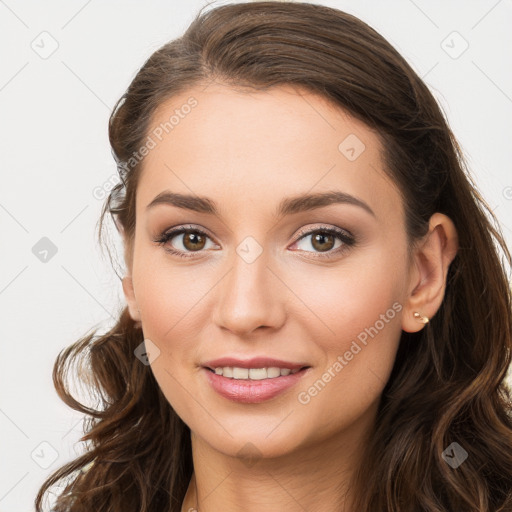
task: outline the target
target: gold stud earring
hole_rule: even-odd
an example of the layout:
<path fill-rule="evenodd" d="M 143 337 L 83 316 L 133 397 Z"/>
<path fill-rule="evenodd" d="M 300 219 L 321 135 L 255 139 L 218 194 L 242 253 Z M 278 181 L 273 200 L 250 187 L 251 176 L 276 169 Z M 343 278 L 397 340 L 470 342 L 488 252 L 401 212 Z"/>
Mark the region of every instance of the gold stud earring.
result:
<path fill-rule="evenodd" d="M 418 321 L 424 324 L 426 324 L 429 322 L 429 318 L 427 316 L 423 316 L 419 313 L 418 312 L 414 312 L 413 315 Z"/>

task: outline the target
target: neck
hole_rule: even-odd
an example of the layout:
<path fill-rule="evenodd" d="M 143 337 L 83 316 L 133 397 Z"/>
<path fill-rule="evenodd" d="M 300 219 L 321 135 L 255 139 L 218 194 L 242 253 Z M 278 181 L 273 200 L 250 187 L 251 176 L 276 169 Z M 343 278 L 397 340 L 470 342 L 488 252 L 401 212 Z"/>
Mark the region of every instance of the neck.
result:
<path fill-rule="evenodd" d="M 197 497 L 196 488 L 195 473 L 193 473 L 192 477 L 189 483 L 184 500 L 182 505 L 181 512 L 198 512 L 197 506 Z"/>
<path fill-rule="evenodd" d="M 194 471 L 183 503 L 182 512 L 233 512 L 243 510 L 247 512 L 258 512 L 262 510 L 269 512 L 302 512 L 306 510 L 312 512 L 353 511 L 351 505 L 352 497 L 349 490 L 354 471 L 358 464 L 369 429 L 361 430 L 362 424 L 354 425 L 350 432 L 346 431 L 314 445 L 303 446 L 295 452 L 276 457 L 262 457 L 251 461 L 228 455 L 215 449 L 203 439 L 192 433 L 191 437 Z"/>

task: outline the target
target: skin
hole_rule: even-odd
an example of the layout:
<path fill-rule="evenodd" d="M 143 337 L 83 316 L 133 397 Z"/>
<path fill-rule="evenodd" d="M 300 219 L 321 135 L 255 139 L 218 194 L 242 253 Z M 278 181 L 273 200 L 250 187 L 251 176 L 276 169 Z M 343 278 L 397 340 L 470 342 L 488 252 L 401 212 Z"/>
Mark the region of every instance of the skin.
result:
<path fill-rule="evenodd" d="M 414 333 L 425 326 L 412 316 L 415 311 L 432 318 L 444 297 L 447 269 L 457 250 L 457 235 L 451 219 L 437 212 L 431 219 L 429 233 L 408 251 L 403 204 L 398 188 L 382 170 L 381 145 L 376 133 L 321 97 L 288 85 L 257 92 L 216 83 L 191 89 L 164 102 L 153 117 L 154 127 L 163 122 L 192 95 L 199 102 L 145 158 L 136 198 L 136 229 L 133 241 L 125 239 L 127 270 L 123 288 L 132 318 L 142 324 L 143 332 L 161 351 L 150 367 L 168 401 L 191 430 L 194 472 L 182 510 L 222 511 L 352 511 L 348 482 L 360 458 L 361 448 L 374 427 L 379 400 L 392 369 L 402 330 Z M 209 385 L 200 363 L 222 356 L 246 358 L 263 355 L 294 362 L 306 362 L 311 368 L 296 386 L 270 400 L 257 404 L 235 403 L 217 394 Z M 374 215 L 354 204 L 334 204 L 277 219 L 272 214 L 284 197 L 332 190 L 342 191 L 361 199 L 373 210 Z M 307 404 L 299 403 L 298 394 L 308 390 L 349 348 L 358 337 L 396 303 L 401 309 L 362 348 Z M 312 242 L 314 234 L 301 235 L 322 225 L 349 230 L 357 242 L 329 260 Z M 210 197 L 218 206 L 219 216 L 189 211 L 166 204 L 145 208 L 163 190 Z M 189 223 L 209 234 L 202 248 L 184 244 L 184 235 L 177 235 L 166 244 L 193 256 L 188 259 L 172 255 L 152 240 L 167 229 Z M 352 162 L 337 148 L 349 134 L 355 134 L 365 145 L 364 151 Z M 261 255 L 249 264 L 236 253 L 237 246 L 250 235 L 262 249 Z M 238 452 L 251 442 L 257 458 L 252 462 Z M 342 242 L 335 238 L 326 250 L 333 253 Z"/>

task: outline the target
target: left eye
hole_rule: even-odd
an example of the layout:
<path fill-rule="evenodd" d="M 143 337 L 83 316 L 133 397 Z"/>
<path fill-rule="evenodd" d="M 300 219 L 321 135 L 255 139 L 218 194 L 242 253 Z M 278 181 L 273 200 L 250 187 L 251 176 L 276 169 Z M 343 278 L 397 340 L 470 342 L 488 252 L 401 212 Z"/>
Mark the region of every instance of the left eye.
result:
<path fill-rule="evenodd" d="M 325 252 L 336 249 L 343 244 L 342 243 L 340 235 L 334 234 L 328 231 L 315 230 L 314 232 L 310 232 L 302 236 L 296 243 L 306 242 L 303 247 L 297 247 L 301 250 L 309 250 L 306 248 L 311 247 L 320 252 Z M 336 246 L 336 239 L 341 242 Z"/>
<path fill-rule="evenodd" d="M 317 251 L 315 257 L 326 258 L 332 257 L 340 254 L 355 244 L 355 238 L 347 231 L 331 227 L 320 227 L 303 233 L 294 245 L 306 240 L 311 237 L 310 241 L 305 243 L 306 246 L 311 247 Z M 334 244 L 337 238 L 341 242 L 337 245 Z M 305 250 L 308 252 L 303 246 L 300 250 Z"/>

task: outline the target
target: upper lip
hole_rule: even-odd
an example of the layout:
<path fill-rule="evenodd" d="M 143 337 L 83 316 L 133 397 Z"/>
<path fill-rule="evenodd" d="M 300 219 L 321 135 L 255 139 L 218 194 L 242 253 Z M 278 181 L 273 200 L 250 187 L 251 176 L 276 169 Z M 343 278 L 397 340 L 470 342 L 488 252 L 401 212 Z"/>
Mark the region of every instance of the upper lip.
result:
<path fill-rule="evenodd" d="M 232 357 L 225 357 L 208 361 L 201 366 L 207 367 L 214 370 L 215 368 L 222 367 L 256 368 L 261 368 L 276 367 L 281 368 L 298 369 L 310 366 L 305 363 L 296 363 L 265 357 L 256 357 L 249 359 L 243 360 Z"/>

